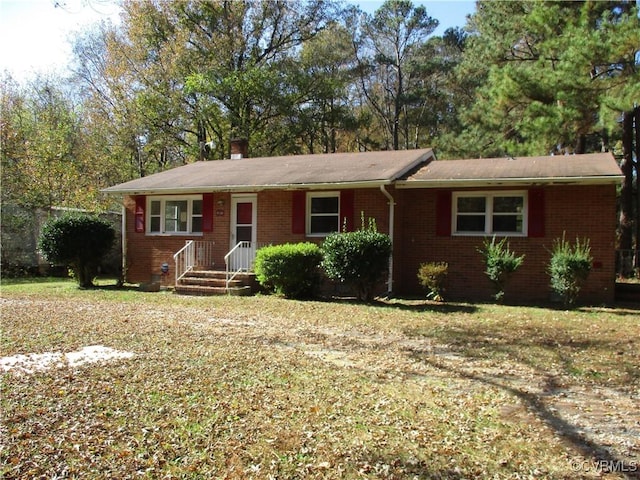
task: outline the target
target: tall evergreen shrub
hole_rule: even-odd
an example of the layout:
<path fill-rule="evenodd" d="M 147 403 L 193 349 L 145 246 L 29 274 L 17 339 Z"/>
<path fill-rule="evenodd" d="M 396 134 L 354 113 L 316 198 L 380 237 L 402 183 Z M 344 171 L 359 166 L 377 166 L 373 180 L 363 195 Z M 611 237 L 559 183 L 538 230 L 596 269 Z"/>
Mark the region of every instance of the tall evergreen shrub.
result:
<path fill-rule="evenodd" d="M 495 293 L 493 297 L 497 301 L 504 301 L 505 287 L 508 280 L 512 273 L 516 271 L 522 264 L 524 260 L 524 255 L 518 256 L 510 250 L 510 247 L 505 238 L 497 242 L 495 236 L 491 240 L 485 239 L 482 248 L 478 251 L 483 255 L 485 262 L 485 272 L 494 286 Z"/>
<path fill-rule="evenodd" d="M 562 238 L 554 240 L 548 271 L 550 278 L 552 291 L 558 295 L 566 307 L 570 307 L 574 305 L 581 289 L 588 277 L 591 270 L 593 258 L 592 259 L 589 239 L 585 239 L 581 240 L 577 237 L 574 246 L 565 240 L 564 232 Z"/>

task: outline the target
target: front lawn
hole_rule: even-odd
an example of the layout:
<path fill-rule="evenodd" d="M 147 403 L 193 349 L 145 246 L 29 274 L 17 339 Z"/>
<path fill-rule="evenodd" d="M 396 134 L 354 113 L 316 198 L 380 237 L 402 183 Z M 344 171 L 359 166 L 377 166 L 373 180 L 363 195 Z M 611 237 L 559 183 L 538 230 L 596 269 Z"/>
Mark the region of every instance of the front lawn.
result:
<path fill-rule="evenodd" d="M 105 288 L 81 292 L 70 282 L 2 284 L 0 357 L 50 353 L 64 354 L 99 345 L 135 356 L 73 366 L 59 365 L 27 373 L 14 368 L 3 372 L 0 394 L 0 477 L 5 478 L 199 478 L 445 478 L 628 478 L 638 474 L 640 463 L 640 311 L 632 309 L 584 308 L 569 312 L 542 308 L 460 304 L 438 305 L 420 301 L 396 301 L 366 305 L 343 302 L 300 302 L 265 296 L 197 298 Z"/>

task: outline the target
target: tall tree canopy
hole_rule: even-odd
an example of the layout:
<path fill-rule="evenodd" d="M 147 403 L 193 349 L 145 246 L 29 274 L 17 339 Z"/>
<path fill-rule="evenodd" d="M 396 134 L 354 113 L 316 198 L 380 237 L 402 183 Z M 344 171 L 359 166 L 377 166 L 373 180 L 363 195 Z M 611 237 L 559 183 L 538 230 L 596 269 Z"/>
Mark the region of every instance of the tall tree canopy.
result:
<path fill-rule="evenodd" d="M 631 107 L 632 97 L 638 98 L 638 47 L 640 39 L 637 11 L 626 2 L 572 2 L 527 0 L 519 2 L 479 1 L 471 23 L 474 30 L 459 73 L 466 77 L 473 76 L 484 79 L 476 91 L 476 102 L 463 116 L 467 135 L 457 147 L 462 155 L 505 155 L 561 153 L 581 153 L 609 147 L 608 117 L 612 112 L 604 112 L 601 107 L 614 106 L 608 99 L 612 94 L 618 101 L 616 114 Z"/>
<path fill-rule="evenodd" d="M 93 189 L 90 184 L 93 177 L 91 167 L 80 154 L 81 134 L 79 116 L 70 96 L 52 78 L 40 77 L 24 87 L 20 87 L 6 76 L 2 91 L 2 147 L 0 153 L 2 168 L 2 201 L 32 208 L 46 208 L 57 206 L 89 205 Z M 87 188 L 87 195 L 83 197 L 82 189 Z"/>
<path fill-rule="evenodd" d="M 299 139 L 306 150 L 311 153 L 318 152 L 329 153 L 341 150 L 353 150 L 357 148 L 353 143 L 357 135 L 358 125 L 356 110 L 360 110 L 355 99 L 353 86 L 357 77 L 357 65 L 351 47 L 351 37 L 344 25 L 334 22 L 318 35 L 305 43 L 300 53 L 299 71 L 296 76 L 296 88 L 302 100 L 294 108 L 288 122 L 283 125 L 296 136 L 292 140 Z"/>
<path fill-rule="evenodd" d="M 425 58 L 418 55 L 419 48 L 433 32 L 438 24 L 437 20 L 429 16 L 424 6 L 416 6 L 409 0 L 386 0 L 373 16 L 365 15 L 357 47 L 359 54 L 361 74 L 361 88 L 375 116 L 380 122 L 387 137 L 381 147 L 396 150 L 415 146 L 411 141 L 409 108 L 414 107 L 420 108 L 422 100 L 418 92 L 417 72 Z"/>
<path fill-rule="evenodd" d="M 282 116 L 304 100 L 304 96 L 291 84 L 289 74 L 298 60 L 297 53 L 302 45 L 320 33 L 332 19 L 335 13 L 332 3 L 321 0 L 313 0 L 296 4 L 286 1 L 264 1 L 250 2 L 224 1 L 218 2 L 181 2 L 173 4 L 182 27 L 190 32 L 187 49 L 193 60 L 193 68 L 186 80 L 187 91 L 204 97 L 223 114 L 223 122 L 230 138 L 241 137 L 252 140 L 252 149 L 260 150 L 259 138 L 272 118 Z"/>
<path fill-rule="evenodd" d="M 203 1 L 124 0 L 121 24 L 101 24 L 75 37 L 75 83 L 43 77 L 26 89 L 3 81 L 2 142 L 3 200 L 9 196 L 30 204 L 82 206 L 97 202 L 99 188 L 193 161 L 228 158 L 230 140 L 239 136 L 249 140 L 251 156 L 300 153 L 435 147 L 440 158 L 463 158 L 554 153 L 559 154 L 609 150 L 619 153 L 625 180 L 621 190 L 620 247 L 631 249 L 634 225 L 640 237 L 637 188 L 640 110 L 640 24 L 637 5 L 630 1 L 591 1 L 524 0 L 516 2 L 480 1 L 464 29 L 449 29 L 441 36 L 433 36 L 438 22 L 424 7 L 409 0 L 387 0 L 371 15 L 333 0 L 237 0 Z M 29 177 L 27 188 L 15 179 Z"/>
<path fill-rule="evenodd" d="M 617 140 L 621 141 L 622 167 L 625 178 L 621 192 L 620 248 L 631 249 L 633 224 L 637 224 L 638 210 L 633 203 L 634 160 L 638 155 L 638 102 L 640 98 L 640 23 L 637 7 L 627 1 L 598 2 L 594 1 L 574 2 L 529 0 L 518 2 L 496 2 L 481 0 L 471 23 L 475 31 L 459 73 L 465 77 L 475 76 L 483 79 L 476 90 L 476 102 L 463 114 L 463 134 L 448 145 L 449 153 L 465 157 L 476 156 L 585 153 L 589 151 L 612 150 Z"/>

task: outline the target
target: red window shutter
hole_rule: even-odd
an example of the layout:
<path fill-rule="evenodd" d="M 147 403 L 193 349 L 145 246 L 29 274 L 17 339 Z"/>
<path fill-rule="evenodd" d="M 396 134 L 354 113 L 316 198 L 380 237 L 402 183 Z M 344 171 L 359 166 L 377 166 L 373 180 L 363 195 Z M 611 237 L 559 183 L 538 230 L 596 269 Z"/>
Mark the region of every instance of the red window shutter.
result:
<path fill-rule="evenodd" d="M 305 232 L 306 199 L 306 193 L 303 191 L 292 191 L 292 234 L 304 234 Z"/>
<path fill-rule="evenodd" d="M 346 226 L 346 231 L 350 232 L 355 231 L 354 218 L 354 190 L 342 190 L 340 193 L 340 221 L 339 230 L 342 231 L 345 224 Z"/>
<path fill-rule="evenodd" d="M 140 195 L 135 197 L 135 208 L 134 213 L 135 233 L 145 233 L 145 214 L 146 200 L 146 196 Z"/>
<path fill-rule="evenodd" d="M 436 236 L 451 236 L 452 198 L 451 191 L 438 191 L 436 199 Z"/>
<path fill-rule="evenodd" d="M 528 199 L 528 237 L 545 237 L 545 222 L 544 189 L 540 188 L 533 188 L 529 190 Z"/>
<path fill-rule="evenodd" d="M 204 193 L 202 200 L 202 228 L 203 232 L 213 232 L 214 210 L 214 202 L 213 193 Z"/>

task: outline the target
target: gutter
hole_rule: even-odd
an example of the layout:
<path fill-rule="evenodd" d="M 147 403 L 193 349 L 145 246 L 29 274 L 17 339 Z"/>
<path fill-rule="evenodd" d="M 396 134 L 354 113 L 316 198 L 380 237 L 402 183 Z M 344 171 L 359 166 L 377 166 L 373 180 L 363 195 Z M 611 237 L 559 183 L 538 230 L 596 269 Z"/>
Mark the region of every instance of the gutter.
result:
<path fill-rule="evenodd" d="M 122 269 L 122 273 L 121 277 L 123 282 L 127 281 L 126 280 L 127 274 L 127 246 L 126 223 L 126 218 L 127 218 L 125 205 L 122 202 L 121 235 L 121 243 L 122 263 L 121 267 Z"/>
<path fill-rule="evenodd" d="M 386 189 L 384 184 L 381 184 L 379 188 L 382 193 L 386 196 L 389 201 L 389 236 L 391 241 L 392 251 L 389 261 L 387 285 L 387 296 L 391 295 L 392 291 L 393 281 L 393 256 L 394 234 L 394 224 L 395 206 L 395 202 L 393 198 L 390 194 Z"/>
<path fill-rule="evenodd" d="M 604 175 L 600 176 L 562 177 L 551 177 L 543 178 L 539 177 L 525 178 L 502 179 L 490 178 L 466 179 L 444 179 L 422 180 L 400 180 L 396 182 L 396 187 L 400 189 L 423 188 L 472 187 L 499 186 L 563 185 L 593 185 L 618 184 L 623 180 L 624 176 L 614 175 Z"/>

